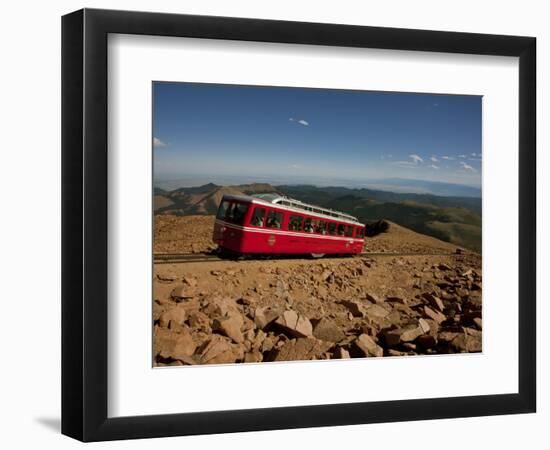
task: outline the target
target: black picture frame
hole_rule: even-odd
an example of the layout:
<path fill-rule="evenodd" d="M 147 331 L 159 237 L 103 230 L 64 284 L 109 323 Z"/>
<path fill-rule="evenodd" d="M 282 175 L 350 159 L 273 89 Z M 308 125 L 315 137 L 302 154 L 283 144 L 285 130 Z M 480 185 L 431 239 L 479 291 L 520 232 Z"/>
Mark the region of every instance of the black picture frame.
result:
<path fill-rule="evenodd" d="M 84 9 L 62 17 L 62 433 L 83 441 L 92 441 L 342 425 L 536 412 L 536 134 L 536 38 L 530 37 L 479 34 L 232 18 Z M 519 316 L 519 392 L 511 394 L 322 405 L 111 418 L 107 416 L 108 383 L 107 378 L 107 232 L 107 37 L 109 33 L 168 36 L 350 47 L 511 56 L 519 57 Z"/>

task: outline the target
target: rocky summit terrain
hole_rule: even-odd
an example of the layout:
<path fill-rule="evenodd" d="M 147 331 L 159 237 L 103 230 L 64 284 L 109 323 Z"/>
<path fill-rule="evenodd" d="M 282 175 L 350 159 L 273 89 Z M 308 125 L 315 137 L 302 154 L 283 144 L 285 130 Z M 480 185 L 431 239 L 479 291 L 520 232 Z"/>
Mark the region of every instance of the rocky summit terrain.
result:
<path fill-rule="evenodd" d="M 482 351 L 482 276 L 480 255 L 391 224 L 387 232 L 367 240 L 367 248 L 378 253 L 345 258 L 246 260 L 218 260 L 155 265 L 153 314 L 154 344 L 153 358 L 155 366 L 260 362 L 476 352 Z M 182 251 L 189 248 L 204 249 L 212 228 L 202 233 L 192 228 L 203 226 L 187 216 L 186 232 L 170 221 L 155 229 L 155 250 Z M 398 252 L 407 253 L 407 257 L 391 255 Z M 167 215 L 162 220 L 173 220 Z"/>

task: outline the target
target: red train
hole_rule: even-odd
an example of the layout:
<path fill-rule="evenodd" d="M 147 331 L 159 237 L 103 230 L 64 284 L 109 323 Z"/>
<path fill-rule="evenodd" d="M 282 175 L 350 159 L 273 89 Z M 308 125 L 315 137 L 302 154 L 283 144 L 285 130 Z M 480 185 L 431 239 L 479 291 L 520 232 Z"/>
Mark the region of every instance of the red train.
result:
<path fill-rule="evenodd" d="M 332 210 L 311 205 L 276 194 L 260 194 L 251 196 L 224 195 L 219 207 L 214 228 L 213 239 L 223 251 L 241 254 L 310 254 L 315 257 L 320 257 L 326 254 L 357 254 L 362 252 L 366 227 L 353 216 Z"/>

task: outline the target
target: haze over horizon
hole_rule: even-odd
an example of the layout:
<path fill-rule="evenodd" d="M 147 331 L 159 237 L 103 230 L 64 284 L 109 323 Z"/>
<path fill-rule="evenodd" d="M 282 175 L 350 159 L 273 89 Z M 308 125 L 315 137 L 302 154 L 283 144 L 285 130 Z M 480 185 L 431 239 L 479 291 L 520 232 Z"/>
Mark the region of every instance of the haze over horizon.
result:
<path fill-rule="evenodd" d="M 392 179 L 408 180 L 411 186 L 420 181 L 447 183 L 481 188 L 481 97 L 469 96 L 288 88 L 197 84 L 189 83 L 154 83 L 153 140 L 155 185 L 173 180 L 191 179 L 215 182 L 234 179 L 263 181 L 282 184 L 293 183 L 363 187 Z"/>

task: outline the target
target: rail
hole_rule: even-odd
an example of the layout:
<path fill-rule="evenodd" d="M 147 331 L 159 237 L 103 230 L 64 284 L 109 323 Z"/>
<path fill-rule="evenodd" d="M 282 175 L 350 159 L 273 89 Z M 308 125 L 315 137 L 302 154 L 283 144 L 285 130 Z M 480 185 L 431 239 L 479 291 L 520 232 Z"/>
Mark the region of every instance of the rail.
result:
<path fill-rule="evenodd" d="M 168 254 L 154 254 L 154 264 L 173 264 L 197 262 L 226 261 L 266 261 L 296 259 L 307 259 L 307 257 L 301 254 L 297 255 L 277 255 L 239 256 L 235 255 L 229 256 L 212 253 L 172 253 Z M 363 257 L 408 257 L 415 256 L 420 257 L 433 256 L 464 257 L 464 254 L 448 253 L 417 253 L 407 252 L 403 253 L 391 252 L 364 252 L 359 254 L 339 256 L 326 255 L 324 258 L 312 259 L 312 261 L 322 261 L 326 258 L 340 258 L 345 259 Z"/>

